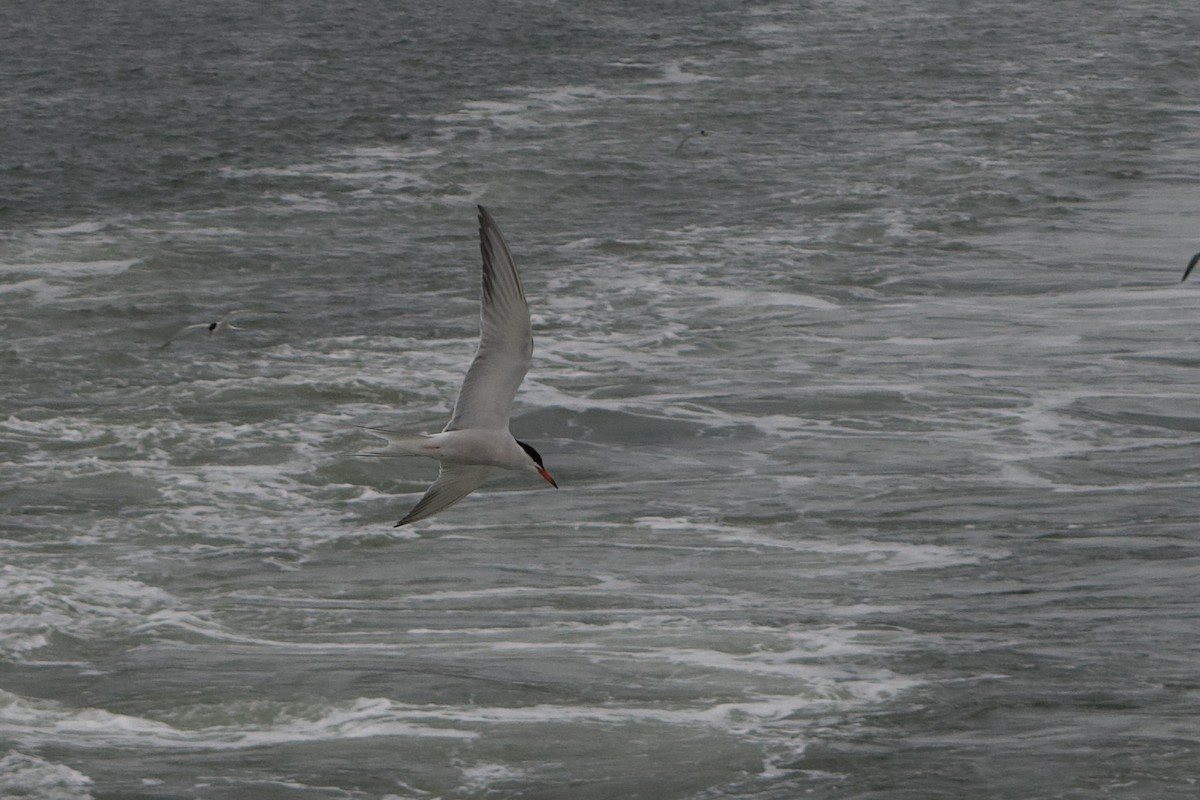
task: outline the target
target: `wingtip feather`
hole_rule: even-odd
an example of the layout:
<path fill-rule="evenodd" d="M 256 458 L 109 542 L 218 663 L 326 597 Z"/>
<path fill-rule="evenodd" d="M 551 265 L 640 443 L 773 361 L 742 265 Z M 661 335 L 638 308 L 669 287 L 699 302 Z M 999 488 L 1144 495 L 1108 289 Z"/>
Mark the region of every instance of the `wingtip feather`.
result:
<path fill-rule="evenodd" d="M 1181 277 L 1181 282 L 1185 282 L 1193 269 L 1200 260 L 1200 253 L 1197 253 L 1192 257 L 1188 263 L 1182 278 Z"/>

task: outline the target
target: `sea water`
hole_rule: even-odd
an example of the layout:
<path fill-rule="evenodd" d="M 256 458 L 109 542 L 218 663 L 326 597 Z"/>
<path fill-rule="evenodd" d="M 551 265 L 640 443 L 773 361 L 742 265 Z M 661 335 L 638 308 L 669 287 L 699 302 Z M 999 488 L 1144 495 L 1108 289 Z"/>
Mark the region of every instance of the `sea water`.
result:
<path fill-rule="evenodd" d="M 0 306 L 0 797 L 79 798 L 546 798 L 1194 798 L 1200 778 L 1198 356 L 1200 288 L 1178 280 L 1196 249 L 1200 11 L 1174 2 L 729 2 L 149 3 L 121 0 L 100 5 L 11 2 L 0 9 Z M 437 472 L 432 461 L 359 457 L 378 443 L 357 426 L 434 432 L 444 425 L 478 337 L 477 202 L 492 211 L 516 256 L 533 313 L 535 352 L 511 428 L 540 451 L 561 490 L 512 474 L 424 523 L 393 529 Z M 170 336 L 238 308 L 240 331 Z"/>

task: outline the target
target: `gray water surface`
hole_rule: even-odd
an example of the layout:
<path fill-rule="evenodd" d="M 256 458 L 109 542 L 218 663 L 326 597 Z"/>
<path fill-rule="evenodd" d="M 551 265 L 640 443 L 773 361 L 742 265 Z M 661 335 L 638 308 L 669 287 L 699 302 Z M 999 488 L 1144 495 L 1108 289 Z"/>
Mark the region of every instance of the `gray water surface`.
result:
<path fill-rule="evenodd" d="M 1200 287 L 1178 280 L 1196 249 L 1200 13 L 1178 3 L 765 2 L 439 3 L 152 4 L 123 0 L 99 8 L 18 2 L 0 8 L 0 377 L 0 796 L 48 799 L 802 798 L 1193 798 L 1200 777 L 1197 621 Z M 535 362 L 518 397 L 513 432 L 539 449 L 562 490 L 507 476 L 420 526 L 392 529 L 437 472 L 432 461 L 356 457 L 374 444 L 356 425 L 434 432 L 444 425 L 479 332 L 475 203 L 488 205 L 516 254 L 534 316 Z M 164 342 L 179 328 L 238 308 L 245 330 Z"/>

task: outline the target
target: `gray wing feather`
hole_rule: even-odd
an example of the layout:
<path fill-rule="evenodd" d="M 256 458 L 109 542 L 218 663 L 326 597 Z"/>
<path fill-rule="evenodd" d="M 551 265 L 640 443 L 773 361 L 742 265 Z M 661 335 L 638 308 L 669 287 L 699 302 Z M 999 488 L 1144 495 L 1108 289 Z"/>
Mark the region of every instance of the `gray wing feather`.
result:
<path fill-rule="evenodd" d="M 513 399 L 529 368 L 533 346 L 529 311 L 518 274 L 509 249 L 490 214 L 481 205 L 479 209 L 480 241 L 482 260 L 481 335 L 478 349 L 466 376 L 446 431 L 473 428 L 507 429 Z"/>
<path fill-rule="evenodd" d="M 442 464 L 438 477 L 418 502 L 394 527 L 399 527 L 428 517 L 447 509 L 483 484 L 493 468 L 487 466 Z"/>

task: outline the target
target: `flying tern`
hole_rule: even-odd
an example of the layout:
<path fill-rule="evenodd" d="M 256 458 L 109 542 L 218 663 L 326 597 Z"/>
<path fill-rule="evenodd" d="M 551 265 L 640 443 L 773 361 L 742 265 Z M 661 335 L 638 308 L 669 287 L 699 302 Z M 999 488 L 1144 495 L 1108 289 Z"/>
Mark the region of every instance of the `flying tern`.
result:
<path fill-rule="evenodd" d="M 230 320 L 237 316 L 254 313 L 286 313 L 281 311 L 256 312 L 249 310 L 233 310 L 216 321 L 186 325 L 180 329 L 161 345 L 159 349 L 164 349 L 177 339 L 196 331 L 205 330 L 210 336 L 217 333 L 222 333 L 228 330 L 242 330 L 244 329 L 233 324 Z"/>
<path fill-rule="evenodd" d="M 371 456 L 422 455 L 440 461 L 439 476 L 415 505 L 394 527 L 406 525 L 442 512 L 481 486 L 495 470 L 504 469 L 535 474 L 557 488 L 557 484 L 544 466 L 540 454 L 531 446 L 515 439 L 508 428 L 513 399 L 528 370 L 533 348 L 530 314 L 514 261 L 497 225 L 486 209 L 477 207 L 482 260 L 481 331 L 478 349 L 464 379 L 451 418 L 442 432 L 430 435 L 414 435 L 374 428 L 366 429 L 388 440 L 390 446 Z"/>
<path fill-rule="evenodd" d="M 672 153 L 677 153 L 687 142 L 691 138 L 696 135 L 703 137 L 708 137 L 708 132 L 701 128 L 700 130 L 688 133 L 678 144 Z"/>

